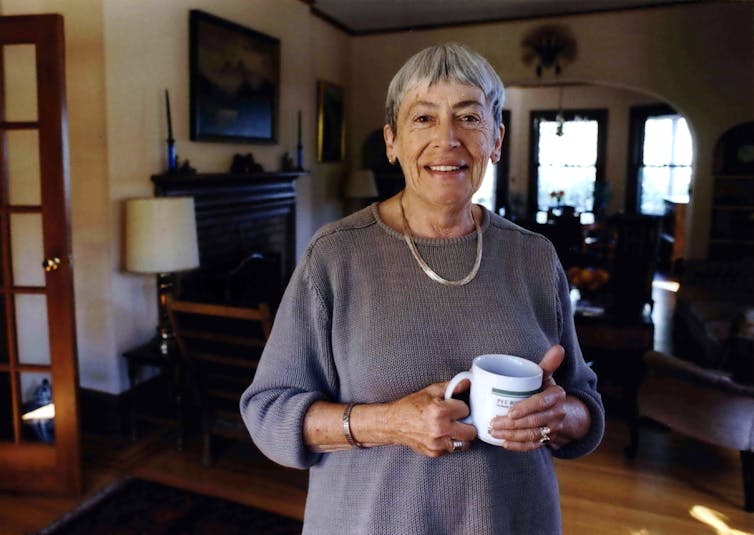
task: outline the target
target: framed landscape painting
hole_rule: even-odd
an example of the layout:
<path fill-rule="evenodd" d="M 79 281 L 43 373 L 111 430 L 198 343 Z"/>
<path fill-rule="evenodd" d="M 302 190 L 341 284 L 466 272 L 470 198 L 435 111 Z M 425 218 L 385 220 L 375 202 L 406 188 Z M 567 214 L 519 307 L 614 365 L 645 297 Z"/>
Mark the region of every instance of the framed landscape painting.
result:
<path fill-rule="evenodd" d="M 197 141 L 214 141 L 272 143 L 276 142 L 279 93 L 280 45 L 279 40 L 199 10 L 190 10 L 190 139 Z"/>

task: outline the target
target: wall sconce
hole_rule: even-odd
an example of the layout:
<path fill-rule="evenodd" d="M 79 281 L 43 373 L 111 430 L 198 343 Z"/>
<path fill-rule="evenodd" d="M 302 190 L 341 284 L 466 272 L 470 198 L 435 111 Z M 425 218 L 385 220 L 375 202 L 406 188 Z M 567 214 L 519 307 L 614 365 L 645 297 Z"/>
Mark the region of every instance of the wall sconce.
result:
<path fill-rule="evenodd" d="M 536 62 L 535 70 L 537 77 L 541 77 L 544 69 L 554 68 L 555 76 L 560 75 L 563 65 L 574 60 L 577 54 L 577 42 L 568 28 L 560 25 L 546 25 L 534 29 L 526 34 L 522 42 L 523 52 L 523 60 L 526 66 Z"/>
<path fill-rule="evenodd" d="M 157 329 L 161 352 L 167 355 L 173 334 L 170 328 L 166 305 L 168 296 L 172 291 L 174 273 L 199 267 L 199 258 L 193 197 L 156 197 L 127 200 L 125 206 L 125 269 L 131 272 L 158 275 L 158 325 Z"/>

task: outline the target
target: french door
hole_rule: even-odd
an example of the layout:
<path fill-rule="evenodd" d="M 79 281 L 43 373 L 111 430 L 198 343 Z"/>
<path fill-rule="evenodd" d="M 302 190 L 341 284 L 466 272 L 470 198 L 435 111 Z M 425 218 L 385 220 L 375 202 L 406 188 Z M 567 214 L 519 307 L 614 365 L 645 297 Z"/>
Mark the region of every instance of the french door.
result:
<path fill-rule="evenodd" d="M 78 382 L 75 341 L 73 278 L 69 240 L 67 127 L 66 122 L 63 19 L 58 15 L 0 17 L 0 487 L 21 491 L 55 493 L 75 493 L 81 491 L 80 442 L 77 395 Z"/>

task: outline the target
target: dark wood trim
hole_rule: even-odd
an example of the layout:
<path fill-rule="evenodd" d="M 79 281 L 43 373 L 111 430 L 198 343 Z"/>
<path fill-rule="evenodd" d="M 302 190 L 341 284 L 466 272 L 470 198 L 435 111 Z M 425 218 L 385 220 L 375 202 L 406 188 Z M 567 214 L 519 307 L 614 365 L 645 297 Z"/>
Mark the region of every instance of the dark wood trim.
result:
<path fill-rule="evenodd" d="M 54 446 L 25 444 L 20 447 L 18 422 L 14 422 L 16 442 L 8 453 L 0 478 L 3 487 L 18 490 L 32 490 L 56 493 L 79 493 L 82 487 L 80 430 L 78 416 L 78 376 L 72 258 L 70 237 L 69 188 L 65 60 L 64 17 L 58 14 L 0 17 L 0 44 L 28 43 L 35 45 L 35 63 L 37 91 L 37 121 L 2 124 L 13 127 L 35 122 L 39 141 L 40 211 L 42 218 L 44 257 L 60 259 L 59 269 L 46 273 L 44 291 L 46 298 L 53 394 L 56 412 Z M 20 416 L 18 386 L 15 379 L 11 381 L 14 420 Z M 6 325 L 10 352 L 15 347 L 14 328 Z M 6 298 L 6 322 L 16 321 L 10 305 L 12 299 Z M 18 288 L 8 286 L 11 277 L 4 278 L 4 293 L 11 296 Z M 8 361 L 12 370 L 18 367 L 18 356 L 10 353 Z M 2 223 L 3 241 L 7 241 L 9 230 L 7 223 Z M 2 262 L 9 262 L 8 250 L 4 248 Z M 1 151 L 5 151 L 7 138 L 3 134 Z M 29 211 L 30 207 L 21 207 L 20 212 Z"/>
<path fill-rule="evenodd" d="M 625 200 L 624 208 L 626 213 L 638 213 L 641 200 L 639 190 L 640 186 L 638 178 L 639 169 L 642 163 L 642 154 L 644 142 L 644 124 L 649 117 L 678 113 L 675 109 L 666 104 L 655 104 L 643 106 L 632 106 L 629 111 L 629 135 L 627 155 L 627 166 Z"/>
<path fill-rule="evenodd" d="M 529 153 L 529 177 L 527 199 L 527 216 L 533 219 L 538 209 L 537 197 L 538 183 L 538 150 L 539 132 L 536 124 L 537 120 L 542 119 L 554 121 L 559 110 L 531 110 L 530 115 L 529 126 L 530 130 Z M 570 109 L 562 111 L 566 121 L 572 120 L 577 116 L 598 121 L 598 141 L 596 165 L 596 185 L 605 184 L 606 155 L 608 124 L 608 109 Z M 599 188 L 595 187 L 594 209 L 597 210 L 597 195 Z"/>
<path fill-rule="evenodd" d="M 80 415 L 82 431 L 87 434 L 91 434 L 111 436 L 122 438 L 129 436 L 128 402 L 127 404 L 129 390 L 125 391 L 119 394 L 115 394 L 84 388 L 79 388 Z"/>
<path fill-rule="evenodd" d="M 403 26 L 386 29 L 360 31 L 352 29 L 343 23 L 324 13 L 314 6 L 314 0 L 299 0 L 310 6 L 312 14 L 338 29 L 352 36 L 364 36 L 416 31 L 445 29 L 476 25 L 484 25 L 535 20 L 540 19 L 584 16 L 588 16 L 597 14 L 627 12 L 679 6 L 682 7 L 697 4 L 708 4 L 711 0 L 668 0 L 664 2 L 627 7 L 592 9 L 575 12 L 565 12 L 557 10 L 536 15 L 524 16 L 499 17 L 491 19 L 484 19 L 436 24 L 424 24 L 413 26 Z"/>
<path fill-rule="evenodd" d="M 501 149 L 501 158 L 497 165 L 497 171 L 495 193 L 495 212 L 498 214 L 501 208 L 505 208 L 506 217 L 510 217 L 511 209 L 509 194 L 510 192 L 510 142 L 512 130 L 511 125 L 511 111 L 503 109 L 502 112 L 502 122 L 506 129 Z"/>

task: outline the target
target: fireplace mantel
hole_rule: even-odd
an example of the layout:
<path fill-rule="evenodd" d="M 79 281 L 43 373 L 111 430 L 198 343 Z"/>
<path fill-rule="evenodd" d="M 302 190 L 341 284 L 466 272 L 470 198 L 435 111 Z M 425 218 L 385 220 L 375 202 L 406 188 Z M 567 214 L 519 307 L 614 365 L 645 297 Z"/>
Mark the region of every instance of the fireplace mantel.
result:
<path fill-rule="evenodd" d="M 295 245 L 296 179 L 308 172 L 304 171 L 270 172 L 247 174 L 215 173 L 188 175 L 152 175 L 156 196 L 190 196 L 194 198 L 200 261 L 200 267 L 198 275 L 232 269 L 252 255 L 260 255 L 275 261 L 278 266 L 280 294 L 295 267 Z"/>

